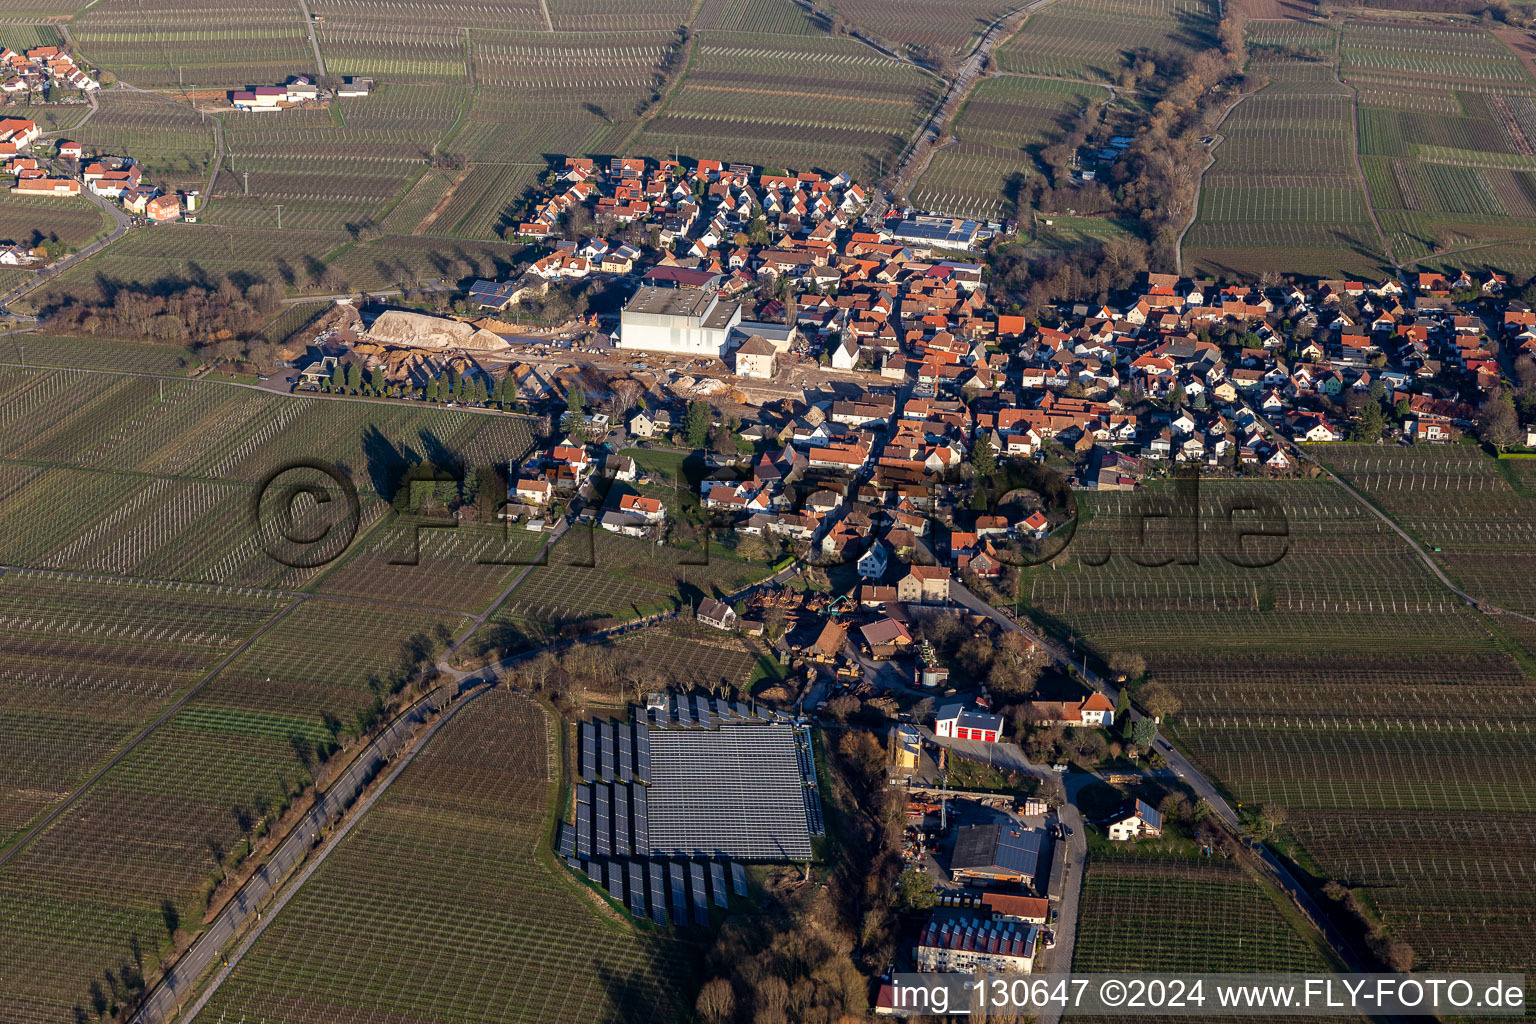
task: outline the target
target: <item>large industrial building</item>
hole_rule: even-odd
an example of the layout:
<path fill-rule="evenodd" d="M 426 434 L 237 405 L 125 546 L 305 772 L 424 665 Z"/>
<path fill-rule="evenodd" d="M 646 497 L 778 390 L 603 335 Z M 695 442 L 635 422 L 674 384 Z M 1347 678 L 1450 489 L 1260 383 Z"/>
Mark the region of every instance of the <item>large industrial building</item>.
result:
<path fill-rule="evenodd" d="M 676 288 L 648 286 L 639 289 L 622 311 L 620 331 L 616 345 L 619 349 L 656 351 L 691 357 L 702 356 L 720 358 L 724 356 L 734 328 L 742 319 L 742 308 L 738 301 L 721 299 L 716 292 L 684 287 Z"/>

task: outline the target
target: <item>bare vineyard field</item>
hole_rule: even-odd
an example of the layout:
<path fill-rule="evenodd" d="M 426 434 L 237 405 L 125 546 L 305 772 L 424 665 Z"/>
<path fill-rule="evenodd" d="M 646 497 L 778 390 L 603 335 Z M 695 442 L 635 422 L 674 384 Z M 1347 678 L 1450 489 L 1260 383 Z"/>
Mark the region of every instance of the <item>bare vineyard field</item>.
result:
<path fill-rule="evenodd" d="M 452 282 L 467 283 L 466 279 L 513 276 L 522 247 L 515 244 L 442 239 L 434 237 L 387 236 L 379 239 L 351 244 L 333 254 L 331 264 L 341 279 L 353 288 L 383 288 L 445 278 Z"/>
<path fill-rule="evenodd" d="M 1073 968 L 1078 971 L 1156 971 L 1306 972 L 1327 970 L 1331 965 L 1272 890 L 1227 861 L 1144 855 L 1119 851 L 1093 854 L 1084 878 Z M 1168 1021 L 1243 1020 L 1238 1018 L 1168 1016 Z M 1083 1017 L 1096 1023 L 1112 1018 Z M 1296 1018 L 1316 1021 L 1330 1018 Z"/>
<path fill-rule="evenodd" d="M 383 1024 L 403 1017 L 541 1022 L 552 1019 L 606 1021 L 687 1019 L 693 975 L 685 945 L 605 918 L 590 898 L 553 863 L 546 844 L 556 784 L 551 775 L 554 737 L 545 711 L 526 696 L 497 689 L 462 710 L 401 776 L 259 940 L 198 1019 L 299 1020 L 316 1023 Z"/>
<path fill-rule="evenodd" d="M 1536 95 L 1524 65 L 1491 34 L 1479 29 L 1348 22 L 1342 30 L 1342 76 L 1359 91 L 1361 152 L 1367 187 L 1399 260 L 1434 264 L 1436 250 L 1529 241 L 1536 230 Z M 1528 264 L 1528 257 L 1510 251 L 1479 251 L 1468 258 L 1472 264 L 1513 271 Z"/>
<path fill-rule="evenodd" d="M 113 68 L 122 79 L 139 87 L 182 90 L 243 88 L 285 80 L 288 75 L 318 72 L 298 7 L 265 0 L 231 9 L 226 7 L 141 4 L 127 0 L 99 0 L 71 24 L 71 33 L 85 56 L 104 67 Z"/>
<path fill-rule="evenodd" d="M 140 161 L 146 174 L 168 187 L 201 189 L 206 182 L 212 158 L 215 124 L 188 106 L 162 96 L 113 90 L 99 97 L 100 108 L 80 132 L 78 138 L 87 152 L 130 156 Z"/>
<path fill-rule="evenodd" d="M 700 34 L 681 86 L 635 143 L 636 151 L 656 158 L 679 153 L 750 162 L 771 168 L 826 169 L 871 179 L 892 166 L 895 157 L 935 101 L 933 79 L 848 40 L 786 36 L 769 37 L 711 32 Z"/>
<path fill-rule="evenodd" d="M 151 285 L 164 282 L 217 283 L 233 272 L 260 277 L 295 291 L 323 292 L 324 256 L 348 240 L 346 233 L 248 228 L 235 233 L 209 224 L 167 224 L 131 234 L 93 258 L 61 274 L 53 283 L 28 296 L 26 302 L 42 309 L 64 295 L 86 298 L 99 294 L 100 281 Z"/>
<path fill-rule="evenodd" d="M 0 241 L 29 246 L 77 247 L 108 231 L 108 222 L 101 210 L 84 198 L 57 199 L 26 196 L 0 191 Z"/>
<path fill-rule="evenodd" d="M 1536 615 L 1536 584 L 1530 575 L 1536 564 L 1536 490 L 1530 486 L 1534 477 L 1523 459 L 1495 460 L 1473 447 L 1459 445 L 1430 449 L 1381 449 L 1344 445 L 1320 453 L 1329 464 L 1423 543 L 1437 550 L 1437 557 L 1456 580 L 1471 593 L 1516 611 Z"/>
<path fill-rule="evenodd" d="M 1297 971 L 1326 969 L 1327 964 L 1314 946 L 1297 932 L 1268 889 L 1234 865 L 1220 860 L 1146 856 L 1137 857 L 1133 852 L 1093 854 L 1083 884 L 1080 929 L 1072 967 L 1079 971 Z"/>
<path fill-rule="evenodd" d="M 929 166 L 912 191 L 910 200 L 920 208 L 989 219 L 1018 215 L 1012 200 L 1021 180 L 1035 173 L 1039 151 L 1060 138 L 1081 110 L 1109 99 L 1107 91 L 1078 83 L 1016 77 L 996 77 L 983 80 L 973 91 L 951 131 L 960 142 L 936 152 Z"/>
<path fill-rule="evenodd" d="M 1271 77 L 1269 86 L 1243 101 L 1222 126 L 1223 141 L 1215 151 L 1215 163 L 1204 177 L 1197 220 L 1183 243 L 1187 263 L 1224 277 L 1256 274 L 1265 268 L 1284 267 L 1290 272 L 1323 276 L 1375 274 L 1384 260 L 1379 239 L 1369 217 L 1365 193 L 1354 171 L 1355 130 L 1349 90 L 1335 82 L 1327 66 L 1290 58 L 1254 59 L 1254 72 Z"/>
<path fill-rule="evenodd" d="M 291 737 L 299 735 L 319 744 L 332 735 L 324 715 L 333 715 L 340 736 L 356 728 L 354 715 L 374 701 L 373 688 L 419 654 L 430 658 L 440 632 L 460 627 L 459 619 L 312 598 L 276 624 L 179 712 L 132 751 L 0 871 L 0 963 L 11 978 L 0 1007 L 7 1022 L 55 1021 L 86 1000 L 88 983 L 124 958 L 136 938 L 151 965 L 169 945 L 161 901 L 175 907 L 188 930 L 201 919 L 210 877 L 242 848 L 249 824 L 297 790 L 307 773 Z"/>
<path fill-rule="evenodd" d="M 486 622 L 470 645 L 481 650 L 518 650 L 589 632 L 640 617 L 691 608 L 698 599 L 732 593 L 769 574 L 767 566 L 742 562 L 721 551 L 687 551 L 595 530 L 577 529 L 570 532 L 549 555 L 547 564 L 536 567 Z"/>
<path fill-rule="evenodd" d="M 15 367 L 53 367 L 106 370 L 183 375 L 197 362 L 188 349 L 172 345 L 154 345 L 67 336 L 54 336 L 30 332 L 0 339 L 0 363 Z"/>
<path fill-rule="evenodd" d="M 750 640 L 683 620 L 675 623 L 647 628 L 622 636 L 613 642 L 625 664 L 635 666 L 627 672 L 638 680 L 658 680 L 686 691 L 724 686 L 746 689 L 761 654 L 761 648 Z"/>
<path fill-rule="evenodd" d="M 532 442 L 522 419 L 431 408 L 280 397 L 210 382 L 0 367 L 0 417 L 7 441 L 0 458 L 6 501 L 0 511 L 0 531 L 7 539 L 0 551 L 4 563 L 168 579 L 297 586 L 315 577 L 316 569 L 289 569 L 267 556 L 268 539 L 250 514 L 255 489 L 268 475 L 300 458 L 324 458 L 345 468 L 359 491 L 364 526 L 370 527 L 386 514 L 379 492 L 388 493 L 391 475 L 401 464 L 447 453 L 475 467 L 523 457 Z M 32 411 L 58 402 L 73 414 L 44 421 Z"/>
<path fill-rule="evenodd" d="M 1507 828 L 1530 814 L 1534 779 L 1526 756 L 1536 730 L 1536 716 L 1528 711 L 1535 687 L 1520 666 L 1527 658 L 1501 620 L 1478 615 L 1441 585 L 1405 544 L 1341 488 L 1315 482 L 1205 483 L 1201 493 L 1203 539 L 1200 565 L 1142 569 L 1117 554 L 1103 569 L 1082 565 L 1034 571 L 1027 598 L 1040 612 L 1104 651 L 1132 649 L 1145 653 L 1152 673 L 1175 688 L 1184 707 L 1171 727 L 1194 760 L 1243 804 L 1272 803 L 1288 808 L 1292 832 L 1327 874 L 1365 887 L 1385 912 L 1389 926 L 1437 969 L 1470 968 L 1494 963 L 1485 928 L 1509 942 L 1503 963 L 1527 962 L 1534 948 L 1517 924 L 1536 912 L 1524 867 L 1512 860 Z M 1525 573 L 1507 573 L 1508 559 L 1521 557 L 1527 504 L 1509 481 L 1526 479 L 1525 468 L 1507 471 L 1472 447 L 1401 449 L 1338 445 L 1318 452 L 1414 532 L 1465 528 L 1474 552 L 1505 559 L 1506 575 L 1523 591 Z M 1266 568 L 1241 569 L 1219 558 L 1221 509 L 1241 497 L 1283 514 L 1289 534 L 1283 558 Z M 1478 836 L 1460 845 L 1455 862 L 1397 840 L 1396 824 L 1410 817 L 1432 832 L 1465 826 Z M 1096 515 L 1074 545 L 1089 553 L 1115 541 L 1116 522 L 1134 507 L 1125 495 L 1088 498 Z M 1424 890 L 1496 885 L 1502 899 L 1482 901 L 1452 919 L 1417 902 Z M 1454 577 L 1463 560 L 1449 547 L 1441 556 Z"/>
<path fill-rule="evenodd" d="M 836 6 L 837 13 L 884 42 L 894 50 L 931 47 L 956 53 L 967 53 L 985 29 L 1018 6 L 1006 0 L 895 0 L 889 3 L 878 0 L 846 0 Z"/>
<path fill-rule="evenodd" d="M 232 588 L 194 588 L 103 578 L 84 580 L 43 572 L 11 571 L 0 577 L 0 622 L 5 623 L 0 648 L 0 698 L 8 710 L 0 744 L 0 846 L 31 819 L 64 797 L 158 710 L 249 635 L 281 605 L 275 598 Z"/>
<path fill-rule="evenodd" d="M 1113 81 L 1132 54 L 1183 55 L 1214 45 L 1216 5 L 1205 0 L 1061 0 L 1030 16 L 1019 33 L 997 53 L 1001 69 L 1022 73 Z"/>

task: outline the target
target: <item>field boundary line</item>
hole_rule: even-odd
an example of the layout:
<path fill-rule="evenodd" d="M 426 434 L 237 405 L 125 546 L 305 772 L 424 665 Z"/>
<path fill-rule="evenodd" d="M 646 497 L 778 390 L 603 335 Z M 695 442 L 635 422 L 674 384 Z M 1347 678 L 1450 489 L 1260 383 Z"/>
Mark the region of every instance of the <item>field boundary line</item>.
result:
<path fill-rule="evenodd" d="M 1361 158 L 1360 106 L 1358 89 L 1342 79 L 1342 38 L 1344 25 L 1349 22 L 1346 18 L 1335 31 L 1335 58 L 1332 68 L 1333 76 L 1336 82 L 1349 91 L 1351 102 L 1351 129 L 1352 139 L 1351 154 L 1356 176 L 1364 201 L 1366 210 L 1382 244 L 1384 255 L 1396 272 L 1402 272 L 1402 265 L 1395 256 L 1390 239 L 1382 227 L 1371 197 L 1369 186 L 1364 174 Z"/>
<path fill-rule="evenodd" d="M 1190 217 L 1180 232 L 1175 243 L 1175 274 L 1183 275 L 1183 247 L 1186 236 L 1199 219 L 1200 203 L 1204 180 L 1208 172 L 1217 162 L 1216 150 L 1227 140 L 1220 130 L 1228 118 L 1247 98 L 1265 90 L 1261 89 L 1250 93 L 1245 93 L 1231 104 L 1212 128 L 1210 133 L 1213 140 L 1207 151 L 1207 160 L 1196 180 L 1195 190 L 1192 199 Z"/>
<path fill-rule="evenodd" d="M 191 1022 L 271 922 L 343 840 L 444 725 L 456 715 L 458 710 L 494 688 L 494 684 L 482 684 L 479 688 L 445 695 L 450 702 L 420 735 L 407 735 L 396 750 L 387 755 L 375 749 L 385 742 L 421 708 L 439 696 L 442 688 L 433 690 L 411 705 L 394 723 L 360 751 L 342 778 L 356 770 L 371 750 L 372 757 L 387 762 L 391 754 L 399 754 L 397 763 L 382 780 L 362 783 L 357 801 L 341 811 L 339 827 L 314 849 L 314 856 L 301 855 L 299 874 L 268 878 L 270 861 L 247 880 L 246 886 L 257 880 L 267 885 L 267 894 L 277 890 L 275 903 L 257 912 L 257 900 L 244 899 L 244 886 L 229 898 L 220 911 L 143 1000 L 131 1020 L 134 1024 L 175 1019 Z M 188 1012 L 173 1003 L 169 1014 L 152 1007 L 150 1002 L 168 991 L 174 1001 L 174 976 L 182 963 L 202 942 L 216 943 L 207 959 L 211 962 L 223 945 L 210 937 L 221 920 L 231 933 L 255 911 L 258 923 L 224 959 L 220 969 L 210 980 Z M 316 816 L 330 799 L 333 790 L 328 790 L 274 850 L 274 857 L 291 842 L 303 839 L 304 829 L 325 827 Z M 241 916 L 237 924 L 233 919 L 237 910 Z"/>
<path fill-rule="evenodd" d="M 55 805 L 31 828 L 11 843 L 0 855 L 0 869 L 55 821 L 86 792 L 122 761 L 145 740 L 185 707 L 191 700 L 259 639 L 309 599 L 311 595 L 301 595 L 294 598 L 207 672 L 201 679 L 164 710 L 67 797 Z"/>

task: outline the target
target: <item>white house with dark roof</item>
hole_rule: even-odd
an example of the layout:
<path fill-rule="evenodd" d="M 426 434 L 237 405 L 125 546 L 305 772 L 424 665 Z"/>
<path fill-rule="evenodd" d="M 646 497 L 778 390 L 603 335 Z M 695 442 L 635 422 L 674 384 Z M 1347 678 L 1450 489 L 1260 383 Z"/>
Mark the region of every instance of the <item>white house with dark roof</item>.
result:
<path fill-rule="evenodd" d="M 995 743 L 1001 739 L 1004 719 L 1000 716 L 971 709 L 960 703 L 953 703 L 940 708 L 935 721 L 935 734 L 942 738 L 977 740 Z"/>

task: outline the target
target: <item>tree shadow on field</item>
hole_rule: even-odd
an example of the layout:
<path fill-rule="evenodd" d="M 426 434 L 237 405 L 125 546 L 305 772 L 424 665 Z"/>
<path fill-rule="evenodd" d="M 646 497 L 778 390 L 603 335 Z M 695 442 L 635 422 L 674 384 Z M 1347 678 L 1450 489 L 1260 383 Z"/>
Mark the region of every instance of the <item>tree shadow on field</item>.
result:
<path fill-rule="evenodd" d="M 384 435 L 377 425 L 371 425 L 363 434 L 362 447 L 369 484 L 378 496 L 387 501 L 392 500 L 394 487 L 400 473 L 407 467 L 420 461 L 420 456 L 409 448 L 396 443 Z"/>
<path fill-rule="evenodd" d="M 663 956 L 658 942 L 641 937 L 628 962 L 633 965 L 631 971 L 621 972 L 605 964 L 593 964 L 597 980 L 618 1013 L 610 1019 L 621 1021 L 679 1019 L 691 1019 L 700 980 L 689 967 L 689 958 Z"/>

